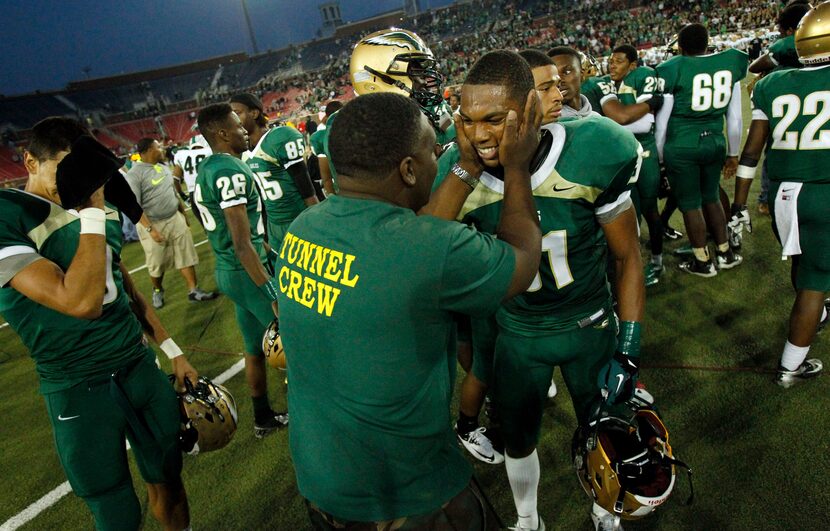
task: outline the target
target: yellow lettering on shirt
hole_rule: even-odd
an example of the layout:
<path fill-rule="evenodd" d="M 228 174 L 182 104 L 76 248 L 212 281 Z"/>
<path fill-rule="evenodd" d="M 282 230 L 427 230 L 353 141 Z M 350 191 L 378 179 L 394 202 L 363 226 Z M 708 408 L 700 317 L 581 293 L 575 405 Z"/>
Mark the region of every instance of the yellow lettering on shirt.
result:
<path fill-rule="evenodd" d="M 331 317 L 333 311 L 338 297 L 341 292 L 339 288 L 332 287 L 323 283 L 318 283 L 317 312 L 326 316 Z"/>
<path fill-rule="evenodd" d="M 317 281 L 309 277 L 303 277 L 303 288 L 302 297 L 298 301 L 309 309 L 313 306 L 315 300 L 313 296 L 314 293 L 317 289 Z"/>
<path fill-rule="evenodd" d="M 340 265 L 343 260 L 343 252 L 331 250 L 329 257 L 329 261 L 323 277 L 336 283 L 339 279 L 341 274 Z"/>
<path fill-rule="evenodd" d="M 350 287 L 354 287 L 359 279 L 359 275 L 355 275 L 349 279 L 349 277 L 351 270 L 352 264 L 355 260 L 355 256 L 347 253 L 345 265 L 343 271 L 343 275 L 340 281 L 343 285 Z"/>

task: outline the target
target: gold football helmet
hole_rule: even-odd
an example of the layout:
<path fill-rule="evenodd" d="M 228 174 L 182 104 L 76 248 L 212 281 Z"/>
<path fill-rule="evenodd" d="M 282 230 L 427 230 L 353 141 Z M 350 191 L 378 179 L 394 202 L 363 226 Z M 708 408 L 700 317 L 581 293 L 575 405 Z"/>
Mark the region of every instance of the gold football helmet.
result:
<path fill-rule="evenodd" d="M 279 331 L 279 324 L 275 318 L 265 331 L 262 342 L 262 349 L 269 365 L 274 368 L 282 370 L 286 370 L 287 365 L 285 353 Z"/>
<path fill-rule="evenodd" d="M 226 446 L 232 438 L 236 430 L 238 417 L 236 404 L 234 398 L 224 386 L 214 383 L 206 377 L 200 377 L 195 385 L 185 379 L 185 392 L 178 394 L 181 406 L 183 428 L 179 436 L 181 447 L 183 451 L 192 455 L 217 450 Z"/>
<path fill-rule="evenodd" d="M 691 472 L 686 464 L 674 458 L 667 429 L 650 403 L 635 397 L 628 405 L 627 413 L 616 414 L 603 413 L 587 426 L 579 427 L 573 437 L 572 456 L 579 481 L 586 493 L 600 506 L 618 519 L 635 520 L 648 515 L 669 498 L 675 485 L 676 467 L 685 468 L 688 472 L 691 486 Z"/>
<path fill-rule="evenodd" d="M 582 80 L 584 81 L 593 77 L 600 75 L 601 68 L 599 62 L 591 55 L 580 51 L 579 54 L 581 58 L 581 64 Z"/>
<path fill-rule="evenodd" d="M 432 52 L 420 37 L 411 31 L 395 28 L 391 28 L 373 33 L 361 39 L 355 46 L 351 56 L 350 71 L 352 85 L 357 96 L 375 92 L 393 92 L 414 98 L 423 109 L 428 110 L 442 103 L 440 85 L 444 78 L 435 70 L 436 62 Z"/>
<path fill-rule="evenodd" d="M 830 62 L 830 1 L 826 1 L 813 8 L 799 22 L 795 35 L 795 46 L 801 63 L 805 65 L 812 65 Z"/>

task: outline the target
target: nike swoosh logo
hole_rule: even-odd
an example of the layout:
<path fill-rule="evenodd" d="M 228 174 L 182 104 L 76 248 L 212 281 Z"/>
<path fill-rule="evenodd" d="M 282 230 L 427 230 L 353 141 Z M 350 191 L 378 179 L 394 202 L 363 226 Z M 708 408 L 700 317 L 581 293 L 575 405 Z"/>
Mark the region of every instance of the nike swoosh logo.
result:
<path fill-rule="evenodd" d="M 624 380 L 624 376 L 620 374 L 619 374 L 615 376 L 619 379 L 616 391 L 616 394 L 619 394 L 621 387 L 622 384 Z"/>
<path fill-rule="evenodd" d="M 59 421 L 66 421 L 81 417 L 79 416 L 81 415 L 77 415 L 69 417 L 64 417 L 61 415 L 59 415 L 58 418 Z"/>
<path fill-rule="evenodd" d="M 789 188 L 791 189 L 782 189 L 782 193 L 785 193 L 790 192 L 794 190 L 794 188 Z"/>
<path fill-rule="evenodd" d="M 563 188 L 558 188 L 558 183 L 554 185 L 553 190 L 556 192 L 563 192 L 572 189 L 576 187 L 575 185 L 569 187 Z"/>
<path fill-rule="evenodd" d="M 162 177 L 158 179 L 151 179 L 151 183 L 153 186 L 157 186 L 159 184 L 164 181 L 164 177 Z"/>
<path fill-rule="evenodd" d="M 489 457 L 474 449 L 473 450 L 474 452 L 480 456 L 484 460 L 489 463 L 493 462 L 494 458 L 494 456 L 489 456 Z"/>

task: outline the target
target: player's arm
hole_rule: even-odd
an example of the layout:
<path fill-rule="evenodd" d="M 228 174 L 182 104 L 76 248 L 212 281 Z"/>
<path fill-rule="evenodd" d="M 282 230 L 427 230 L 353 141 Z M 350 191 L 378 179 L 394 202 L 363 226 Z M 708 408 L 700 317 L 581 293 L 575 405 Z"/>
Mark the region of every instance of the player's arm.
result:
<path fill-rule="evenodd" d="M 170 360 L 179 386 L 183 387 L 185 378 L 194 383 L 198 380 L 198 372 L 192 367 L 180 348 L 173 340 L 167 330 L 165 329 L 151 305 L 147 304 L 146 300 L 136 288 L 129 273 L 121 263 L 120 268 L 123 279 L 124 289 L 130 301 L 131 310 L 138 320 L 146 334 L 154 341 Z"/>
<path fill-rule="evenodd" d="M 742 96 L 740 88 L 740 81 L 736 81 L 733 85 L 732 95 L 727 109 L 726 118 L 726 125 L 728 145 L 728 156 L 724 168 L 724 177 L 728 179 L 735 175 L 738 164 L 738 157 L 743 126 L 742 109 Z"/>
<path fill-rule="evenodd" d="M 277 314 L 276 297 L 278 288 L 275 279 L 269 275 L 252 243 L 250 236 L 250 226 L 245 203 L 223 208 L 223 212 L 232 240 L 235 254 L 254 284 L 266 293 L 272 302 L 275 315 Z"/>
<path fill-rule="evenodd" d="M 661 97 L 657 98 L 653 98 L 653 104 L 649 104 L 650 99 L 645 102 L 628 105 L 624 105 L 616 98 L 608 98 L 603 101 L 602 106 L 602 111 L 605 116 L 624 126 L 636 122 L 647 115 L 653 110 L 653 106 L 659 101 L 662 103 Z"/>
<path fill-rule="evenodd" d="M 304 160 L 300 159 L 288 165 L 287 170 L 292 179 L 307 207 L 319 203 L 307 166 Z"/>
<path fill-rule="evenodd" d="M 640 253 L 636 213 L 629 199 L 629 206 L 608 223 L 600 223 L 608 244 L 608 248 L 616 264 L 615 275 L 616 298 L 618 302 L 618 314 L 621 321 L 642 322 L 644 313 L 645 292 L 642 261 Z"/>
<path fill-rule="evenodd" d="M 672 94 L 663 94 L 663 104 L 656 116 L 655 123 L 655 140 L 658 153 L 659 161 L 663 163 L 663 151 L 666 139 L 667 128 L 674 104 L 674 98 Z"/>
<path fill-rule="evenodd" d="M 761 56 L 751 63 L 749 67 L 749 72 L 755 74 L 764 74 L 774 69 L 777 65 L 771 54 L 768 53 Z"/>
<path fill-rule="evenodd" d="M 106 256 L 106 219 L 104 211 L 103 186 L 79 209 L 81 220 L 81 232 L 76 252 L 69 266 L 65 272 L 56 264 L 44 258 L 33 261 L 15 274 L 9 283 L 12 288 L 33 301 L 63 314 L 80 319 L 96 319 L 102 314 L 106 283 L 106 270 L 108 266 Z"/>
<path fill-rule="evenodd" d="M 332 176 L 328 162 L 328 158 L 324 155 L 317 155 L 317 161 L 322 183 L 326 195 L 334 195 L 335 193 Z"/>
<path fill-rule="evenodd" d="M 183 169 L 178 164 L 174 164 L 172 170 L 172 174 L 174 178 L 174 186 L 177 194 L 182 200 L 186 201 L 188 196 L 183 190 L 181 184 L 184 176 Z"/>

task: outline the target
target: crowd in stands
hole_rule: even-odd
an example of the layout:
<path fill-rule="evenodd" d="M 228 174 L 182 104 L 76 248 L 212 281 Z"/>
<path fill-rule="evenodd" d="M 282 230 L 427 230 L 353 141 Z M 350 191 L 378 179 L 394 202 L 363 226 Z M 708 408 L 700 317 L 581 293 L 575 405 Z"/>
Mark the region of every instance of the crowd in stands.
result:
<path fill-rule="evenodd" d="M 448 75 L 444 85 L 451 86 L 462 81 L 469 67 L 487 50 L 498 49 L 548 48 L 560 43 L 591 51 L 597 57 L 609 54 L 612 48 L 621 43 L 630 43 L 641 49 L 661 49 L 685 23 L 697 22 L 706 23 L 715 41 L 736 34 L 735 40 L 756 29 L 768 29 L 782 5 L 778 0 L 529 0 L 473 0 L 426 12 L 406 20 L 401 25 L 414 29 L 429 43 L 439 63 L 438 70 Z M 333 98 L 347 99 L 352 95 L 349 89 L 348 62 L 352 44 L 362 36 L 381 28 L 370 28 L 358 35 L 313 41 L 281 51 L 262 54 L 243 62 L 219 66 L 213 73 L 187 74 L 187 87 L 156 81 L 124 86 L 121 107 L 133 97 L 133 109 L 117 115 L 118 123 L 151 120 L 162 136 L 169 136 L 162 124 L 165 114 L 196 109 L 213 102 L 224 101 L 237 92 L 248 90 L 260 97 L 272 119 L 302 121 L 311 116 L 315 118 L 323 103 Z M 90 118 L 93 105 L 105 115 L 119 111 L 109 102 L 101 103 L 94 90 L 84 93 L 69 93 L 84 118 Z M 112 136 L 125 147 L 138 139 L 116 134 Z M 657 61 L 662 55 L 651 52 L 646 57 Z M 11 136 L 12 131 L 4 131 L 4 145 Z M 12 152 L 20 143 L 9 142 Z M 7 121 L 0 115 L 0 125 Z M 743 47 L 748 38 L 739 41 Z M 168 93 L 160 92 L 169 85 Z M 189 92 L 196 84 L 203 85 Z"/>

